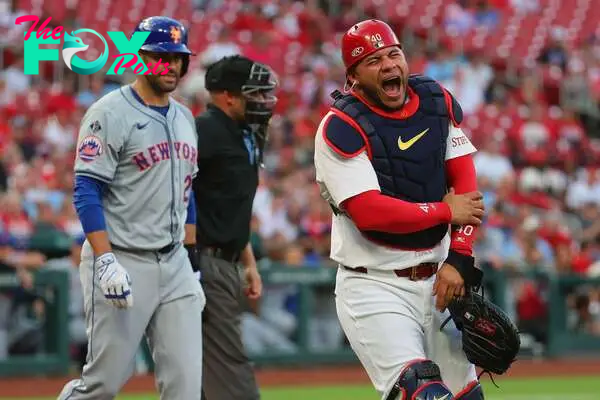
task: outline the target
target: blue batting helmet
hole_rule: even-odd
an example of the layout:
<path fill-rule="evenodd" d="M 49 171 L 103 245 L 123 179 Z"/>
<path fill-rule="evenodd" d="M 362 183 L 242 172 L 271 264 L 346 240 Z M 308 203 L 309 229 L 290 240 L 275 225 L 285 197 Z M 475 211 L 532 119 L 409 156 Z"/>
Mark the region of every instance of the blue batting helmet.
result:
<path fill-rule="evenodd" d="M 162 53 L 181 53 L 188 56 L 193 54 L 187 46 L 188 42 L 188 34 L 187 30 L 183 24 L 176 20 L 168 17 L 158 16 L 153 16 L 143 20 L 135 27 L 134 32 L 150 32 L 140 50 L 149 52 Z M 186 73 L 189 62 L 189 57 L 184 57 L 184 67 L 182 71 L 182 76 Z"/>

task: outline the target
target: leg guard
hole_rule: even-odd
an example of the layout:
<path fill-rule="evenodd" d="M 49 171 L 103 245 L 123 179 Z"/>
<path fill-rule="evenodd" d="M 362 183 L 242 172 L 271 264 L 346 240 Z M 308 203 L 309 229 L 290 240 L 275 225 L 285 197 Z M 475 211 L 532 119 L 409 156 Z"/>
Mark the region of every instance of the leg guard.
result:
<path fill-rule="evenodd" d="M 429 360 L 415 360 L 406 366 L 395 384 L 386 398 L 386 400 L 450 400 L 454 398 L 450 390 L 443 384 L 439 367 L 433 362 Z"/>
<path fill-rule="evenodd" d="M 483 391 L 479 382 L 475 381 L 471 383 L 456 396 L 456 400 L 484 400 Z"/>

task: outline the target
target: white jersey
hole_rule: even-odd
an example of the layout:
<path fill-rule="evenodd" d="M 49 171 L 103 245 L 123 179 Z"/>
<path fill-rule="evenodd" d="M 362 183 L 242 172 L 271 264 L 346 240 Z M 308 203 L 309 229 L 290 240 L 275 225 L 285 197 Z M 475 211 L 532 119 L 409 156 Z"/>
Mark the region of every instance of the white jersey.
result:
<path fill-rule="evenodd" d="M 389 248 L 381 246 L 370 241 L 363 236 L 350 218 L 344 215 L 333 215 L 330 257 L 336 262 L 349 267 L 365 267 L 386 270 L 401 269 L 409 267 L 425 262 L 441 262 L 446 259 L 450 244 L 450 234 L 446 235 L 438 245 L 433 248 L 421 251 L 409 251 Z M 328 119 L 334 114 L 330 112 L 323 119 L 317 130 L 315 141 L 315 154 L 314 159 L 316 171 L 316 179 L 321 187 L 322 195 L 338 208 L 342 209 L 341 203 L 345 200 L 361 193 L 373 190 L 380 191 L 380 186 L 374 169 L 365 151 L 352 158 L 345 158 L 339 155 L 328 146 L 323 137 L 323 130 Z M 474 153 L 476 149 L 461 129 L 453 126 L 450 122 L 445 159 L 447 160 Z"/>

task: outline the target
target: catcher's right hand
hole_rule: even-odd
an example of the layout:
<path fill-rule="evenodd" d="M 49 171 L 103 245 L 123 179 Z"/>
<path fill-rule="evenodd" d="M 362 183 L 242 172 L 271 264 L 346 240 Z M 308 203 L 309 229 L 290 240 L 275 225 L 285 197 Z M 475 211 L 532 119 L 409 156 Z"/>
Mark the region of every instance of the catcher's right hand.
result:
<path fill-rule="evenodd" d="M 131 280 L 127 272 L 124 268 L 117 260 L 113 252 L 109 252 L 101 255 L 95 260 L 94 269 L 102 291 L 108 304 L 110 304 L 118 308 L 130 308 L 133 304 L 133 299 L 131 289 Z"/>

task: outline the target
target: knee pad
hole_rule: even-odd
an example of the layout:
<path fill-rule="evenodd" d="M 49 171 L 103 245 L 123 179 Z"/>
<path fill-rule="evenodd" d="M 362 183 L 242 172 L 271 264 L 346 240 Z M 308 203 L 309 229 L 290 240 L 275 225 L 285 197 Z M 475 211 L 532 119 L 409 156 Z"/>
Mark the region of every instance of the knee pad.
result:
<path fill-rule="evenodd" d="M 427 360 L 415 360 L 407 365 L 403 370 L 387 397 L 386 400 L 450 400 L 454 398 L 450 390 L 443 384 L 439 367 L 433 361 Z"/>
<path fill-rule="evenodd" d="M 478 381 L 474 381 L 459 393 L 458 393 L 455 400 L 484 400 L 483 391 Z"/>

